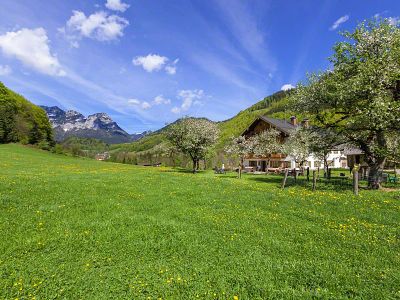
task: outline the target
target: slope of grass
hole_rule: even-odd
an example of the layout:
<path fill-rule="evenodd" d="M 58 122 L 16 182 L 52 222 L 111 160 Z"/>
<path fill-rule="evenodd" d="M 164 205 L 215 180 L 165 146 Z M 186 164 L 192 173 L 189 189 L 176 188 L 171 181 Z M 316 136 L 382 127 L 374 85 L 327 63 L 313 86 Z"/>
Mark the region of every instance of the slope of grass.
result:
<path fill-rule="evenodd" d="M 348 299 L 395 299 L 400 297 L 399 214 L 399 192 L 383 192 L 361 191 L 361 196 L 356 198 L 348 191 L 337 193 L 330 191 L 320 191 L 313 193 L 307 189 L 293 186 L 283 191 L 279 189 L 280 178 L 250 175 L 239 181 L 233 174 L 217 176 L 209 172 L 192 175 L 181 170 L 137 167 L 62 156 L 14 145 L 0 145 L 0 280 L 0 299 L 228 299 Z"/>

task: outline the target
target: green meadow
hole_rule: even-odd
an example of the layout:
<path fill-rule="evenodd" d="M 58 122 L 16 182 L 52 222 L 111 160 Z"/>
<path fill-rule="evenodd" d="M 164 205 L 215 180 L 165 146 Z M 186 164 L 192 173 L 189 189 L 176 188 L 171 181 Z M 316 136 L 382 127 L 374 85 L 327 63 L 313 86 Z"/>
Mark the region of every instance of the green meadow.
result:
<path fill-rule="evenodd" d="M 400 194 L 399 190 L 373 191 L 361 190 L 359 197 L 353 196 L 351 189 L 339 191 L 321 188 L 314 193 L 307 187 L 290 185 L 286 190 L 279 189 L 280 177 L 247 175 L 239 181 L 234 174 L 221 175 L 205 172 L 194 175 L 178 169 L 141 167 L 68 157 L 21 146 L 9 144 L 0 146 L 0 299 L 312 299 L 400 299 Z"/>

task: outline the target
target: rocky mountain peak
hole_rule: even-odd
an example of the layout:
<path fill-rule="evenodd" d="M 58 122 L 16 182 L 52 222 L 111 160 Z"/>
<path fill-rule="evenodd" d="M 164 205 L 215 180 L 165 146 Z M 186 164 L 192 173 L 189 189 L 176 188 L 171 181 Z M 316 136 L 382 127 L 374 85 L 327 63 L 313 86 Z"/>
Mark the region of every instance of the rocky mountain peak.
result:
<path fill-rule="evenodd" d="M 51 107 L 41 106 L 45 110 L 54 129 L 56 138 L 58 140 L 62 140 L 70 136 L 85 137 L 97 138 L 108 143 L 127 143 L 142 137 L 146 134 L 134 135 L 130 135 L 125 131 L 115 122 L 112 119 L 107 113 L 96 113 L 88 116 L 87 118 L 79 112 L 72 110 L 64 111 L 56 106 Z"/>

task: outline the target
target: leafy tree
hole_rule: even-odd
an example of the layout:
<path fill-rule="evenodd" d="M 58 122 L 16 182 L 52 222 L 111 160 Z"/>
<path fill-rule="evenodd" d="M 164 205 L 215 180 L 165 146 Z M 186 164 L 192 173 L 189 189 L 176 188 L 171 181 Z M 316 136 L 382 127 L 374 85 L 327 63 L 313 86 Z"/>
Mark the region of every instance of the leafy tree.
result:
<path fill-rule="evenodd" d="M 324 166 L 324 177 L 326 177 L 328 173 L 329 168 L 328 157 L 331 151 L 339 145 L 343 144 L 344 142 L 341 137 L 337 135 L 335 131 L 334 131 L 329 128 L 310 128 L 309 130 L 312 132 L 310 136 L 311 137 L 310 141 L 310 149 L 312 154 L 317 158 L 323 162 Z"/>
<path fill-rule="evenodd" d="M 171 144 L 183 153 L 189 155 L 193 163 L 193 172 L 195 173 L 199 166 L 199 161 L 205 158 L 207 151 L 217 140 L 219 132 L 218 126 L 215 123 L 205 119 L 198 119 L 186 117 L 171 125 L 167 131 L 166 135 Z"/>
<path fill-rule="evenodd" d="M 226 153 L 229 154 L 237 156 L 239 159 L 238 173 L 238 177 L 241 178 L 242 170 L 245 157 L 253 152 L 253 141 L 249 139 L 247 139 L 243 136 L 238 136 L 240 137 L 233 137 L 230 142 L 225 148 Z"/>
<path fill-rule="evenodd" d="M 282 151 L 282 146 L 280 142 L 279 143 L 280 132 L 275 129 L 269 129 L 251 137 L 250 140 L 253 154 L 258 157 L 265 157 L 267 160 L 267 168 L 268 168 L 272 154 L 278 153 Z"/>
<path fill-rule="evenodd" d="M 283 143 L 282 149 L 285 154 L 289 156 L 302 168 L 304 164 L 307 160 L 311 153 L 311 141 L 315 135 L 311 131 L 305 128 L 299 126 L 292 130 L 291 131 L 288 138 L 284 144 Z"/>
<path fill-rule="evenodd" d="M 44 110 L 28 101 L 23 97 L 10 90 L 0 82 L 0 143 L 4 143 L 15 142 L 37 144 L 41 143 L 44 148 L 48 148 L 54 145 L 52 128 Z M 43 144 L 47 144 L 49 146 L 44 147 Z"/>
<path fill-rule="evenodd" d="M 295 107 L 298 111 L 314 114 L 316 122 L 323 126 L 332 130 L 348 142 L 357 146 L 363 151 L 370 170 L 369 175 L 369 188 L 380 188 L 381 175 L 387 156 L 387 143 L 386 134 L 400 130 L 400 28 L 390 24 L 388 20 L 361 23 L 354 32 L 347 32 L 343 33 L 345 40 L 336 44 L 334 48 L 334 54 L 330 59 L 332 66 L 332 70 L 319 74 L 310 75 L 306 85 L 300 84 L 293 96 Z"/>

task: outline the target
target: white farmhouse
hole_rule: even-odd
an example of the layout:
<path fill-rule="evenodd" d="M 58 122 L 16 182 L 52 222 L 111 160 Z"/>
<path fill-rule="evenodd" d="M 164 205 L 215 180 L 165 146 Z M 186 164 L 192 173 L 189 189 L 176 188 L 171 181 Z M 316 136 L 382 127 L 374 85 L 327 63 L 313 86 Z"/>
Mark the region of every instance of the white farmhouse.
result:
<path fill-rule="evenodd" d="M 260 116 L 246 129 L 242 135 L 248 138 L 261 132 L 273 128 L 280 132 L 279 141 L 283 144 L 288 137 L 290 132 L 298 126 L 307 126 L 309 121 L 305 118 L 299 125 L 295 116 L 291 117 L 289 121 L 280 119 L 276 119 L 264 116 Z M 269 171 L 274 171 L 276 172 L 286 168 L 293 169 L 299 167 L 291 157 L 281 153 L 272 154 L 268 165 L 267 166 L 268 159 L 261 157 L 255 157 L 251 155 L 246 157 L 244 162 L 244 166 L 247 171 L 258 171 L 262 172 Z M 330 168 L 347 168 L 347 159 L 344 153 L 344 149 L 337 148 L 339 149 L 332 149 L 328 157 L 328 164 Z M 323 168 L 325 163 L 311 154 L 303 166 L 308 167 L 311 169 Z"/>

